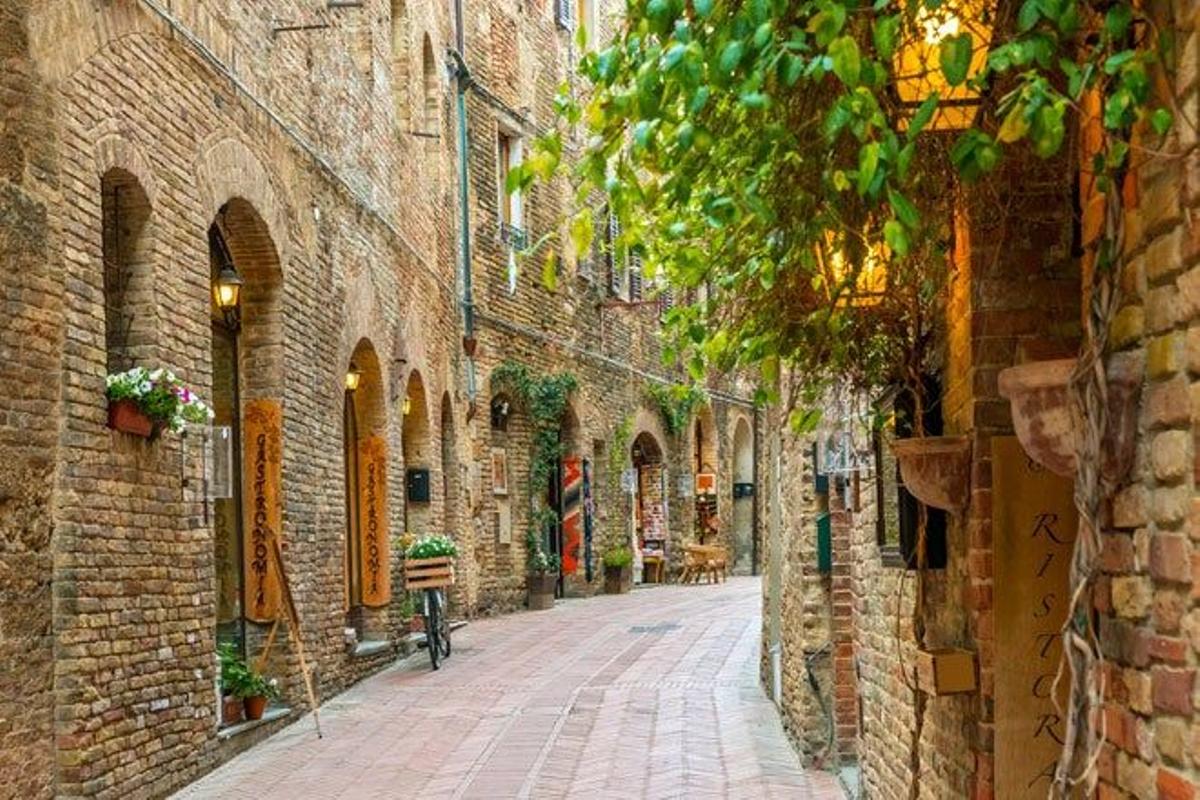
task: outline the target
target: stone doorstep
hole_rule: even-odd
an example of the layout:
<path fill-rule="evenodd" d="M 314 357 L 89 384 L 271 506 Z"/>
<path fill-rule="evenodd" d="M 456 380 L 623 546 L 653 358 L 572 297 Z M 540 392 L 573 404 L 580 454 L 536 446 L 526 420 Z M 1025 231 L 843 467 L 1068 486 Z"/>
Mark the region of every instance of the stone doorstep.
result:
<path fill-rule="evenodd" d="M 293 712 L 290 707 L 268 707 L 261 718 L 257 720 L 247 720 L 234 725 L 219 729 L 217 735 L 219 740 L 226 740 L 250 731 L 262 725 L 290 716 Z"/>

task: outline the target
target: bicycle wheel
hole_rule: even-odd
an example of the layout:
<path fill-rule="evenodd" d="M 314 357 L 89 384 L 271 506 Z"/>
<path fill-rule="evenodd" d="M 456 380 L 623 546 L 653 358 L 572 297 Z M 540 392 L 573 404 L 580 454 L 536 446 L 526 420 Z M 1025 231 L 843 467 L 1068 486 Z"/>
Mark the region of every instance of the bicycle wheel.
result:
<path fill-rule="evenodd" d="M 449 657 L 451 653 L 451 645 L 449 615 L 447 611 L 443 592 L 439 589 L 436 594 L 439 611 L 438 617 L 439 623 L 438 639 L 442 657 Z"/>
<path fill-rule="evenodd" d="M 426 589 L 426 642 L 433 670 L 438 670 L 440 666 L 441 652 L 442 647 L 439 641 L 441 627 L 441 611 L 438 599 L 438 591 Z"/>

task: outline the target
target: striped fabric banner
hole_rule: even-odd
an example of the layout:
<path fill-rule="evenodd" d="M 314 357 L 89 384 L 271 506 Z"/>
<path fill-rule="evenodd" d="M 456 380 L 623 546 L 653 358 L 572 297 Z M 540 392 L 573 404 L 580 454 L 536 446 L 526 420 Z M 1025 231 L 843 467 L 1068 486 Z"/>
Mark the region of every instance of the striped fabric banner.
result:
<path fill-rule="evenodd" d="M 562 526 L 563 534 L 562 569 L 563 574 L 577 574 L 583 535 L 583 471 L 581 457 L 571 456 L 563 460 L 562 510 L 563 514 Z"/>

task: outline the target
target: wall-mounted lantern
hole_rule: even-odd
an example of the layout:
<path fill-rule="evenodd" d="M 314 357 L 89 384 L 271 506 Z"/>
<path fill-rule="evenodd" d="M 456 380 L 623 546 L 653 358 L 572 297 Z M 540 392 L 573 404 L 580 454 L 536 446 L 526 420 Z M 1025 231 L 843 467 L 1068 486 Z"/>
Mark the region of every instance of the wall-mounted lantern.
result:
<path fill-rule="evenodd" d="M 360 370 L 352 361 L 345 376 L 345 391 L 352 392 L 356 391 L 360 383 L 362 374 Z"/>
<path fill-rule="evenodd" d="M 984 69 L 992 33 L 994 4 L 988 0 L 947 0 L 935 9 L 924 3 L 909 23 L 905 38 L 896 51 L 894 62 L 896 91 L 903 106 L 912 111 L 936 91 L 939 97 L 938 109 L 927 129 L 948 131 L 965 129 L 972 125 L 980 104 L 980 95 L 969 82 Z M 971 49 L 966 82 L 951 86 L 942 71 L 943 44 L 949 48 L 965 33 L 970 35 Z"/>
<path fill-rule="evenodd" d="M 232 329 L 236 329 L 239 321 L 239 314 L 240 294 L 244 281 L 232 264 L 226 263 L 220 271 L 213 285 L 213 292 L 215 305 L 222 313 L 228 326 Z"/>

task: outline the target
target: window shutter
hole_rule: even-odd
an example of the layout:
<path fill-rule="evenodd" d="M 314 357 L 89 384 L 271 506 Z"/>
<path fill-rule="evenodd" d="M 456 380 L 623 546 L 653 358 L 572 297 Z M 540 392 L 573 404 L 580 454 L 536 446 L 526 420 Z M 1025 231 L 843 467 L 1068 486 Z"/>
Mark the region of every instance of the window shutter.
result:
<path fill-rule="evenodd" d="M 559 28 L 565 30 L 570 31 L 574 30 L 574 0 L 555 0 L 556 18 L 556 22 Z"/>
<path fill-rule="evenodd" d="M 643 297 L 644 268 L 642 259 L 640 255 L 631 254 L 629 258 L 629 297 L 630 301 L 640 301 Z"/>
<path fill-rule="evenodd" d="M 617 241 L 620 235 L 620 223 L 616 216 L 609 212 L 607 228 L 607 256 L 609 275 L 609 290 L 612 295 L 619 296 L 623 293 L 624 275 L 624 264 L 618 249 Z"/>

